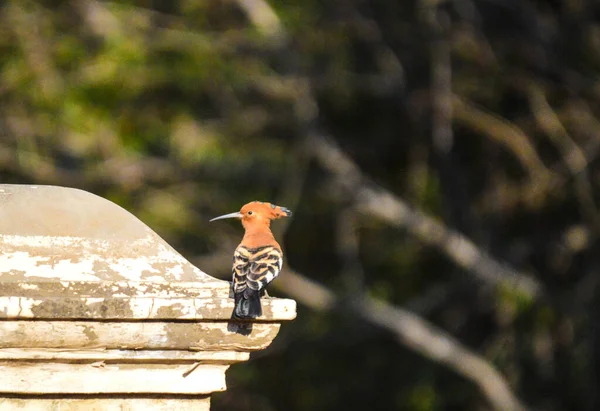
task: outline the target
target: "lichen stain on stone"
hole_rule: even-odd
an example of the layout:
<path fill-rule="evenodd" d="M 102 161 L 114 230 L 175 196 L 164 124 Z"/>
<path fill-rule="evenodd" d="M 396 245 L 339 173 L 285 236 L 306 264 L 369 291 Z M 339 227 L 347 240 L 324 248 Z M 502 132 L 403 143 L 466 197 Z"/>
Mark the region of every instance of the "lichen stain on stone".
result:
<path fill-rule="evenodd" d="M 129 303 L 129 300 L 125 299 L 112 299 L 108 298 L 100 302 L 89 303 L 88 306 L 94 317 L 109 318 L 133 318 L 133 312 Z"/>
<path fill-rule="evenodd" d="M 94 330 L 93 327 L 87 325 L 83 325 L 82 328 L 82 332 L 88 339 L 90 343 L 94 343 L 98 338 L 98 336 Z"/>
<path fill-rule="evenodd" d="M 20 286 L 24 283 L 14 282 L 1 282 L 2 277 L 0 275 L 0 295 L 5 296 L 21 296 L 24 292 L 28 294 L 30 293 L 35 294 L 36 290 L 27 290 L 23 291 L 23 288 Z"/>
<path fill-rule="evenodd" d="M 46 318 L 85 318 L 90 317 L 91 313 L 90 309 L 83 300 L 75 298 L 64 298 L 66 299 L 57 300 L 49 299 L 42 302 L 31 307 L 31 310 L 35 317 Z"/>
<path fill-rule="evenodd" d="M 0 271 L 0 281 L 5 282 L 13 282 L 16 280 L 21 280 L 25 279 L 26 272 L 23 270 L 12 270 L 9 272 L 4 272 Z"/>
<path fill-rule="evenodd" d="M 104 301 L 88 303 L 85 299 L 71 298 L 59 299 L 61 300 L 48 299 L 32 306 L 31 310 L 34 317 L 45 318 L 131 318 L 134 314 L 129 304 L 129 300 L 119 299 L 104 299 Z"/>
<path fill-rule="evenodd" d="M 133 297 L 138 294 L 138 290 L 129 286 L 128 284 L 124 283 L 98 284 L 91 283 L 87 285 L 85 292 L 87 296 L 102 296 L 106 298 L 113 297 L 118 295 L 120 296 Z"/>
<path fill-rule="evenodd" d="M 163 306 L 157 309 L 156 318 L 181 318 L 184 314 L 183 309 L 183 305 L 179 303 L 177 303 L 167 306 Z"/>

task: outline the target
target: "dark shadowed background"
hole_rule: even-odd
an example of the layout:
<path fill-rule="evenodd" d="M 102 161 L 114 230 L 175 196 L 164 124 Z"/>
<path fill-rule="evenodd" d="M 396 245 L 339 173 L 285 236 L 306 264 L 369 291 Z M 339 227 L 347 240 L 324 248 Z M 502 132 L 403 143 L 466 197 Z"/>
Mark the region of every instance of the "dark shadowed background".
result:
<path fill-rule="evenodd" d="M 269 1 L 261 0 L 104 2 L 93 0 L 64 2 L 2 1 L 0 7 L 0 182 L 50 184 L 82 188 L 112 200 L 138 216 L 198 267 L 214 276 L 229 279 L 232 253 L 243 232 L 238 222 L 207 223 L 210 218 L 235 211 L 251 200 L 269 201 L 293 209 L 294 219 L 273 224 L 285 252 L 287 266 L 269 293 L 298 300 L 298 319 L 284 325 L 272 347 L 228 371 L 228 391 L 214 396 L 212 410 L 502 410 L 519 407 L 546 410 L 599 410 L 600 354 L 598 257 L 600 166 L 600 7 L 597 2 L 580 0 Z"/>

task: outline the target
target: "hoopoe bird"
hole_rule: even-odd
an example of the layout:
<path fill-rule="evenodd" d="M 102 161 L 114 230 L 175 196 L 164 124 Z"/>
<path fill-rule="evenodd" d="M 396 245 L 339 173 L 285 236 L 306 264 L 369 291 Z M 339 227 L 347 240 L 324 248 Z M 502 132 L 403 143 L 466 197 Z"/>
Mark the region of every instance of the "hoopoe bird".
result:
<path fill-rule="evenodd" d="M 263 202 L 255 201 L 243 206 L 240 211 L 220 216 L 209 220 L 212 221 L 229 218 L 239 218 L 245 230 L 244 237 L 234 252 L 232 274 L 232 288 L 234 299 L 234 310 L 231 318 L 244 319 L 253 319 L 262 315 L 262 308 L 260 297 L 265 294 L 267 285 L 277 277 L 282 269 L 283 259 L 283 254 L 280 246 L 274 237 L 270 229 L 270 221 L 284 217 L 290 217 L 293 213 L 286 208 Z"/>

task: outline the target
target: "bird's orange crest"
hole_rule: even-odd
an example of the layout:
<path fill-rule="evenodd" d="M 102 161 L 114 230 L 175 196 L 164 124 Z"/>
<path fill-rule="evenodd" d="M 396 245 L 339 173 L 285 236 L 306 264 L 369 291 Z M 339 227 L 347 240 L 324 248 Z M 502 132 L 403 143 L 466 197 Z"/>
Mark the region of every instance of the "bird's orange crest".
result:
<path fill-rule="evenodd" d="M 291 211 L 286 208 L 269 203 L 254 201 L 243 206 L 240 211 L 242 220 L 245 220 L 249 222 L 255 219 L 259 219 L 264 218 L 270 220 L 291 216 Z"/>
<path fill-rule="evenodd" d="M 211 221 L 228 218 L 236 218 L 241 219 L 244 228 L 260 226 L 269 226 L 271 220 L 283 217 L 288 217 L 292 215 L 292 213 L 289 209 L 269 203 L 257 201 L 253 201 L 243 206 L 240 211 L 213 218 Z"/>

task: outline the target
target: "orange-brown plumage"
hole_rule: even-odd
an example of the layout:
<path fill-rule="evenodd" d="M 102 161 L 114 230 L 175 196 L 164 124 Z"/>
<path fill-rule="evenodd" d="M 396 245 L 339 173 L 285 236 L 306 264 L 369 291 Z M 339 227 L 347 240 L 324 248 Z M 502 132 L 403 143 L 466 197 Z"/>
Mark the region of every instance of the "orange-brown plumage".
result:
<path fill-rule="evenodd" d="M 270 224 L 271 220 L 280 218 L 292 214 L 286 209 L 278 206 L 274 206 L 269 203 L 254 201 L 243 206 L 240 212 L 242 214 L 241 221 L 245 231 L 244 236 L 240 244 L 250 248 L 253 248 L 266 245 L 273 245 L 280 249 L 279 245 L 275 239 L 270 229 Z"/>
<path fill-rule="evenodd" d="M 213 219 L 211 221 L 224 218 L 240 218 L 245 231 L 244 237 L 236 249 L 234 254 L 232 274 L 232 286 L 235 302 L 235 307 L 232 317 L 237 318 L 255 318 L 262 315 L 262 308 L 260 302 L 260 296 L 266 291 L 266 287 L 272 280 L 278 276 L 282 267 L 283 255 L 281 248 L 275 239 L 270 229 L 270 220 L 291 216 L 292 212 L 285 208 L 268 203 L 254 201 L 243 206 L 239 212 L 227 214 Z"/>

